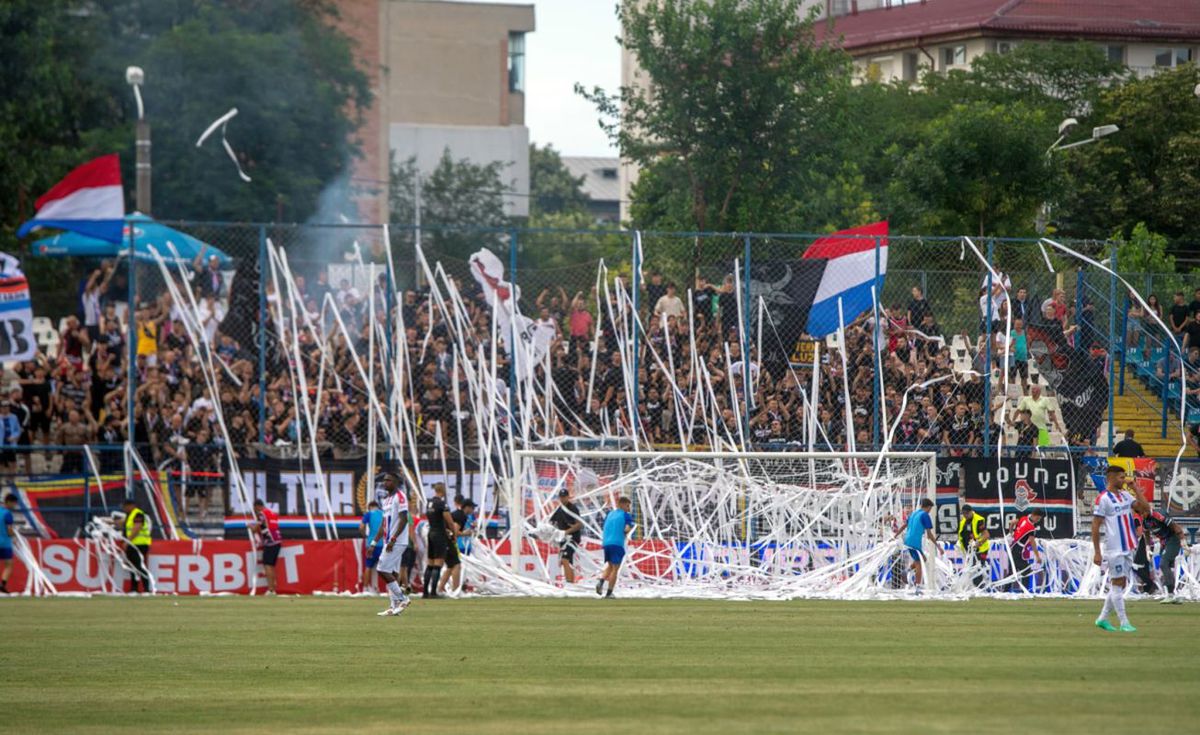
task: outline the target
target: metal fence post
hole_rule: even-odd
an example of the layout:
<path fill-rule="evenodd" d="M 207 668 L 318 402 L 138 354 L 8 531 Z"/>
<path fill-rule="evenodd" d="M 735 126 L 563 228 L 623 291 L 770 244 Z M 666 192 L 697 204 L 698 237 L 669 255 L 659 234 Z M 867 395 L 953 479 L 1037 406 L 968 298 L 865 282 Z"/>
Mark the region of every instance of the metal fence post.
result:
<path fill-rule="evenodd" d="M 631 242 L 633 267 L 631 276 L 632 286 L 632 305 L 633 313 L 631 321 L 631 326 L 639 323 L 640 294 L 641 282 L 640 277 L 641 263 L 640 232 L 635 232 Z M 640 423 L 639 402 L 639 347 L 640 343 L 638 330 L 635 325 L 632 329 L 632 404 L 636 415 L 630 417 L 632 424 L 636 426 Z"/>
<path fill-rule="evenodd" d="M 1108 377 L 1109 388 L 1108 405 L 1108 446 L 1111 450 L 1114 436 L 1115 400 L 1113 381 L 1113 371 L 1117 364 L 1115 356 L 1118 348 L 1116 338 L 1116 307 L 1117 281 L 1116 274 L 1118 265 L 1117 260 L 1117 249 L 1114 243 L 1110 243 L 1110 271 L 1110 284 L 1109 333 L 1108 340 L 1109 354 Z M 1123 329 L 1120 336 L 1120 346 L 1121 358 L 1120 362 L 1122 376 L 1124 366 L 1125 334 Z"/>
<path fill-rule="evenodd" d="M 992 393 L 991 389 L 992 377 L 991 361 L 992 357 L 992 324 L 994 265 L 994 251 L 995 243 L 994 239 L 989 239 L 987 249 L 987 282 L 986 307 L 981 316 L 985 324 L 985 331 L 986 339 L 984 352 L 985 356 L 985 361 L 981 371 L 984 377 L 984 410 L 985 422 L 983 441 L 983 453 L 985 457 L 991 457 L 991 438 L 990 434 L 993 421 Z"/>
<path fill-rule="evenodd" d="M 127 318 L 128 362 L 126 379 L 127 419 L 127 442 L 132 447 L 135 440 L 135 415 L 136 365 L 138 334 L 136 314 L 137 310 L 135 241 L 136 237 L 136 229 L 130 220 L 126 219 L 125 226 L 129 233 L 127 293 L 128 305 Z M 133 498 L 133 478 L 131 472 L 126 472 L 126 498 Z"/>
<path fill-rule="evenodd" d="M 751 391 L 750 329 L 751 321 L 751 289 L 750 285 L 751 275 L 751 237 L 748 233 L 744 238 L 743 273 L 743 291 L 744 305 L 743 312 L 742 349 L 744 397 L 744 423 L 746 434 L 749 435 L 752 402 Z"/>
<path fill-rule="evenodd" d="M 880 317 L 881 309 L 882 292 L 880 275 L 881 267 L 881 240 L 877 235 L 875 239 L 874 266 L 874 327 L 872 331 L 872 339 L 876 358 L 874 363 L 876 367 L 880 366 L 881 357 L 879 345 L 882 326 Z M 877 448 L 880 444 L 880 422 L 882 417 L 881 382 L 881 370 L 876 369 L 873 373 L 872 448 Z"/>
<path fill-rule="evenodd" d="M 1169 395 L 1171 379 L 1170 376 L 1172 364 L 1174 357 L 1174 342 L 1168 334 L 1165 343 L 1165 360 L 1164 379 L 1162 387 L 1161 428 L 1160 436 L 1164 439 L 1167 435 L 1167 431 L 1169 411 Z"/>
<path fill-rule="evenodd" d="M 516 315 L 518 311 L 520 290 L 517 275 L 519 232 L 516 228 L 509 230 L 509 259 L 510 281 L 512 285 L 510 332 L 508 336 L 509 370 L 508 378 L 509 396 L 509 444 L 516 442 L 517 430 L 516 422 L 517 410 L 516 393 L 515 386 L 518 374 L 517 365 Z"/>
<path fill-rule="evenodd" d="M 266 334 L 268 322 L 266 288 L 268 264 L 267 239 L 264 224 L 258 227 L 259 245 L 259 308 L 257 333 L 259 393 L 258 410 L 259 440 L 265 443 L 266 439 L 265 431 L 266 411 L 265 403 L 266 381 L 266 349 L 267 345 Z"/>
<path fill-rule="evenodd" d="M 1075 308 L 1075 323 L 1077 327 L 1083 312 L 1083 304 L 1085 296 L 1086 280 L 1082 266 L 1077 267 L 1076 285 Z M 1078 329 L 1075 333 L 1075 347 L 1088 350 L 1089 346 L 1081 343 L 1086 341 L 1085 336 Z M 1092 328 L 1094 331 L 1094 314 L 1092 320 Z"/>

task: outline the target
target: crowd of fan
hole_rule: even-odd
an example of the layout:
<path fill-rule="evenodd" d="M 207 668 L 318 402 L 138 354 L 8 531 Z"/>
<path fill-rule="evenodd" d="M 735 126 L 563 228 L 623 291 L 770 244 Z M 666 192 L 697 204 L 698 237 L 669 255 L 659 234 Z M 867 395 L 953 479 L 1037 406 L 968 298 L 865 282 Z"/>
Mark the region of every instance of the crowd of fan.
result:
<path fill-rule="evenodd" d="M 1012 419 L 1019 446 L 1030 447 L 1057 419 L 1037 385 L 1026 391 L 1029 374 L 1023 323 L 1031 319 L 1052 320 L 1067 334 L 1087 328 L 1087 314 L 1068 327 L 1071 305 L 1059 290 L 1037 308 L 1022 288 L 980 293 L 981 314 L 992 308 L 991 366 L 982 318 L 974 340 L 964 332 L 958 355 L 940 324 L 938 310 L 916 286 L 908 301 L 859 318 L 845 333 L 846 357 L 827 345 L 773 325 L 751 341 L 749 362 L 744 357 L 732 276 L 712 284 L 700 277 L 685 291 L 652 272 L 642 287 L 639 319 L 644 329 L 634 367 L 624 365 L 619 338 L 632 333 L 631 302 L 610 289 L 609 304 L 598 303 L 596 289 L 569 294 L 560 287 L 544 290 L 521 305 L 543 325 L 555 328 L 547 378 L 538 365 L 534 385 L 553 390 L 553 407 L 530 416 L 532 436 L 608 437 L 637 435 L 654 445 L 791 446 L 830 450 L 879 446 L 940 450 L 953 455 L 970 455 L 1001 438 L 995 408 L 1005 398 L 993 383 L 993 410 L 987 410 L 986 375 L 1005 368 L 1023 393 Z M 196 263 L 190 284 L 199 331 L 191 335 L 168 288 L 134 303 L 133 442 L 147 461 L 186 464 L 192 472 L 219 471 L 227 447 L 244 458 L 269 447 L 314 442 L 325 456 L 363 456 L 368 440 L 367 356 L 370 330 L 388 316 L 385 278 L 366 296 L 345 279 L 333 286 L 325 270 L 301 276 L 284 292 L 304 310 L 284 309 L 272 286 L 267 285 L 268 325 L 263 356 L 248 325 L 259 323 L 256 298 L 252 313 L 236 316 L 226 276 L 215 258 Z M 126 440 L 130 349 L 121 289 L 110 288 L 114 267 L 106 262 L 81 283 L 79 314 L 68 318 L 55 352 L 7 370 L 0 419 L 4 445 L 120 445 Z M 456 366 L 454 338 L 440 309 L 425 290 L 406 290 L 396 308 L 401 312 L 410 379 L 404 403 L 422 457 L 452 456 L 479 441 L 466 370 Z M 473 278 L 455 279 L 473 338 L 462 341 L 467 361 L 492 354 L 491 312 Z M 393 375 L 385 336 L 377 332 L 376 398 L 383 401 Z M 200 350 L 209 349 L 218 362 L 215 394 L 201 369 Z M 296 361 L 303 367 L 308 392 L 318 401 L 308 412 L 298 400 Z M 82 453 L 63 452 L 62 472 L 86 470 Z M 812 392 L 814 354 L 818 370 L 816 416 L 810 416 L 803 394 Z M 118 452 L 101 452 L 102 471 L 122 463 Z M 498 375 L 508 378 L 507 361 L 498 347 Z M 0 463 L 13 470 L 18 455 L 6 450 Z M 1011 309 L 1013 330 L 1006 337 L 1003 325 Z M 636 379 L 636 409 L 629 391 Z"/>

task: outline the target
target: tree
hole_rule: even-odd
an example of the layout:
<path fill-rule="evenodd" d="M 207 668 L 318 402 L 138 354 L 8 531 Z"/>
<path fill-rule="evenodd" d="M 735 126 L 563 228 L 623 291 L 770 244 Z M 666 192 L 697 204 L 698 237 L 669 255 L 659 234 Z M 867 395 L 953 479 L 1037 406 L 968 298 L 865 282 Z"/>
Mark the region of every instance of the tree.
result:
<path fill-rule="evenodd" d="M 502 248 L 504 241 L 504 230 L 512 224 L 505 212 L 504 196 L 514 191 L 512 182 L 503 182 L 502 175 L 508 163 L 498 162 L 479 164 L 466 159 L 455 160 L 447 147 L 437 166 L 429 175 L 420 177 L 421 224 L 423 242 L 438 252 L 465 260 L 480 247 Z M 395 223 L 414 223 L 418 169 L 414 157 L 399 162 L 392 158 L 389 188 L 389 219 Z"/>
<path fill-rule="evenodd" d="M 236 3 L 214 3 L 203 0 L 69 0 L 59 3 L 21 2 L 0 7 L 0 22 L 5 23 L 4 114 L 36 112 L 24 125 L 24 137 L 15 148 L 29 171 L 0 186 L 16 186 L 36 197 L 73 165 L 101 153 L 119 152 L 129 189 L 134 181 L 133 124 L 137 113 L 123 73 L 127 65 L 139 65 L 146 70 L 145 108 L 153 129 L 154 215 L 161 219 L 272 220 L 281 206 L 284 217 L 302 222 L 315 212 L 321 192 L 347 170 L 356 151 L 351 138 L 371 97 L 366 75 L 355 66 L 350 39 L 334 28 L 336 8 L 325 0 L 248 0 Z M 227 134 L 252 182 L 241 183 L 217 140 L 197 151 L 195 141 L 208 124 L 233 106 L 240 110 Z M 21 52 L 15 63 L 9 56 L 9 30 L 15 28 Z M 33 213 L 27 193 L 21 218 Z"/>
<path fill-rule="evenodd" d="M 534 227 L 547 226 L 538 223 L 540 215 L 587 212 L 587 198 L 582 189 L 584 177 L 573 177 L 562 162 L 560 154 L 551 145 L 541 148 L 532 143 L 529 148 L 530 184 L 530 225 Z"/>
<path fill-rule="evenodd" d="M 948 113 L 929 122 L 924 131 L 925 141 L 903 156 L 891 186 L 893 197 L 905 210 L 905 216 L 926 232 L 1020 235 L 1032 234 L 1036 212 L 1053 190 L 1051 172 L 1041 134 L 1048 124 L 1046 114 L 1017 104 L 1002 108 L 983 102 L 954 106 Z"/>
<path fill-rule="evenodd" d="M 927 71 L 922 78 L 925 93 L 948 104 L 967 104 L 973 102 L 988 102 L 999 105 L 1018 103 L 1044 111 L 1057 122 L 1068 116 L 1081 117 L 1090 113 L 1103 91 L 1114 83 L 1122 81 L 1130 73 L 1123 65 L 1109 60 L 1102 48 L 1093 43 L 1083 42 L 1021 43 L 1005 54 L 987 53 L 974 59 L 969 70 L 952 69 L 944 73 Z"/>
<path fill-rule="evenodd" d="M 813 31 L 815 12 L 803 13 L 801 0 L 713 0 L 699 4 L 690 0 L 652 0 L 620 4 L 621 44 L 633 53 L 645 75 L 645 85 L 622 86 L 616 94 L 576 89 L 597 107 L 604 127 L 625 158 L 641 166 L 644 181 L 635 189 L 634 222 L 644 227 L 668 224 L 690 230 L 772 230 L 809 227 L 843 219 L 820 209 L 831 203 L 815 195 L 846 166 L 842 150 L 854 121 L 845 119 L 840 103 L 850 84 L 850 58 L 839 49 L 817 43 Z"/>
<path fill-rule="evenodd" d="M 101 87 L 80 72 L 88 68 L 89 50 L 96 42 L 96 25 L 72 13 L 71 3 L 46 3 L 41 0 L 14 0 L 0 4 L 0 38 L 4 38 L 4 61 L 0 65 L 0 248 L 9 251 L 16 249 L 15 229 L 34 214 L 34 202 L 68 171 L 88 159 L 92 129 L 118 124 L 120 112 Z"/>
<path fill-rule="evenodd" d="M 1200 156 L 1200 104 L 1192 93 L 1200 78 L 1200 70 L 1192 64 L 1115 86 L 1101 94 L 1092 122 L 1118 125 L 1121 131 L 1096 144 L 1064 152 L 1060 160 L 1068 179 L 1059 196 L 1057 216 L 1060 233 L 1078 237 L 1103 237 L 1114 230 L 1130 231 L 1135 223 L 1144 222 L 1149 230 L 1166 236 L 1173 246 L 1191 246 L 1200 239 L 1200 199 L 1198 195 Z"/>

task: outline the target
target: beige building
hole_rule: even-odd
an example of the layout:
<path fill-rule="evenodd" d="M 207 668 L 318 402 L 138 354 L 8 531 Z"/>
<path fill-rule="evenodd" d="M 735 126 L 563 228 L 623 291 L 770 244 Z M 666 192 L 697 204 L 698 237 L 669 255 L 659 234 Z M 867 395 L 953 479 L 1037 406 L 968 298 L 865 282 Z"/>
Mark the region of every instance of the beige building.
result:
<path fill-rule="evenodd" d="M 401 161 L 415 155 L 419 171 L 428 175 L 448 148 L 452 157 L 480 163 L 503 162 L 509 165 L 503 178 L 513 183 L 513 195 L 506 197 L 506 210 L 512 216 L 527 216 L 529 185 L 529 132 L 525 124 L 525 34 L 535 30 L 534 5 L 420 0 L 338 0 L 343 29 L 355 40 L 360 67 L 370 74 L 375 101 L 359 134 L 363 157 L 356 165 L 352 181 L 359 194 L 360 219 L 369 223 L 386 221 L 389 154 Z"/>

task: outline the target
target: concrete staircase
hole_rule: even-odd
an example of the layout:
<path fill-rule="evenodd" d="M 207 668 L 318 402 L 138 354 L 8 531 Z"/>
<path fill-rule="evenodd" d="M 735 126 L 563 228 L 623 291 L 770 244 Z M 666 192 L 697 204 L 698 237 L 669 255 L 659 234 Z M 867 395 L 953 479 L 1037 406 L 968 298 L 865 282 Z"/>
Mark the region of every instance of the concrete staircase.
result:
<path fill-rule="evenodd" d="M 1177 409 L 1168 417 L 1167 438 L 1161 436 L 1162 422 L 1161 409 L 1162 399 L 1147 388 L 1134 373 L 1132 365 L 1126 371 L 1125 394 L 1114 395 L 1114 442 L 1119 441 L 1126 429 L 1134 430 L 1136 439 L 1143 447 L 1147 455 L 1153 457 L 1173 457 L 1178 452 L 1181 442 L 1180 427 Z"/>

